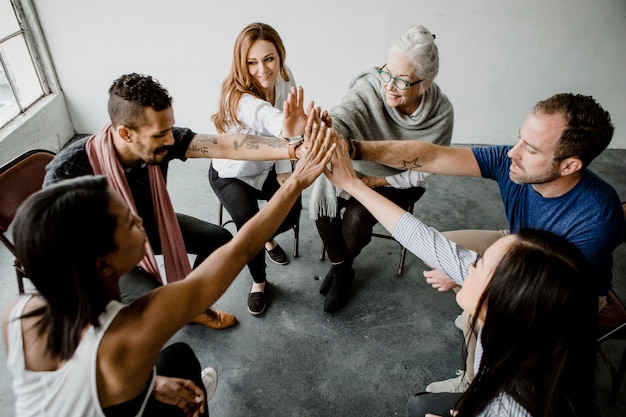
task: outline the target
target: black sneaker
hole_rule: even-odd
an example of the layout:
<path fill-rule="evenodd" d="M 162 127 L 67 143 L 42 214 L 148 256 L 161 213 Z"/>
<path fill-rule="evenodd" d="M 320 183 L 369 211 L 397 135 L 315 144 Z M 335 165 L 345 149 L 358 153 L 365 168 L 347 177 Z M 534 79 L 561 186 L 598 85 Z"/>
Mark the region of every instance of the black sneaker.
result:
<path fill-rule="evenodd" d="M 277 245 L 272 249 L 271 250 L 265 249 L 271 261 L 279 265 L 285 265 L 289 263 L 289 259 L 285 252 L 284 251 L 280 246 L 279 244 L 275 244 Z"/>
<path fill-rule="evenodd" d="M 249 294 L 247 304 L 249 313 L 253 315 L 258 315 L 262 314 L 265 310 L 267 306 L 267 297 L 265 292 L 253 292 Z"/>

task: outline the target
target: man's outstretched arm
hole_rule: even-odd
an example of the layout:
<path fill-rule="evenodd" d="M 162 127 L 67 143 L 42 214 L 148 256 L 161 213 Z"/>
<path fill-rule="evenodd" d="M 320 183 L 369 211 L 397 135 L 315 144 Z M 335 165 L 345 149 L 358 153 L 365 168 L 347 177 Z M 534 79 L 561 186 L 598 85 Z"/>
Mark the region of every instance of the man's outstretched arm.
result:
<path fill-rule="evenodd" d="M 470 176 L 481 177 L 481 172 L 475 157 L 471 149 L 466 147 L 451 147 L 435 145 L 428 142 L 396 140 L 386 140 L 384 141 L 354 141 L 351 149 L 354 149 L 351 156 L 357 159 L 367 160 L 376 162 L 399 169 L 407 169 L 428 172 L 436 174 L 458 176 Z"/>
<path fill-rule="evenodd" d="M 191 158 L 220 158 L 238 160 L 275 160 L 290 159 L 289 150 L 289 141 L 283 139 L 238 133 L 220 135 L 216 134 L 196 134 L 190 143 L 186 153 L 186 157 Z M 302 156 L 300 147 L 295 149 L 298 160 Z"/>

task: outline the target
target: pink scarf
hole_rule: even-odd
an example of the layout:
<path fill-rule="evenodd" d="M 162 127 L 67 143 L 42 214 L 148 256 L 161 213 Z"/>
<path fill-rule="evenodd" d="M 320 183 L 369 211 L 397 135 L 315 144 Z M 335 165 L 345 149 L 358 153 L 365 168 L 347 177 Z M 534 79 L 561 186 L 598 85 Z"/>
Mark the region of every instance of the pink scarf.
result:
<path fill-rule="evenodd" d="M 159 165 L 148 165 L 148 170 L 152 197 L 164 260 L 167 283 L 183 279 L 191 272 L 191 268 L 180 229 L 167 189 L 161 170 Z M 86 148 L 90 163 L 96 175 L 106 175 L 110 186 L 120 193 L 133 213 L 137 214 L 132 194 L 123 170 L 117 157 L 113 142 L 113 132 L 111 124 L 107 124 L 103 129 L 94 135 L 87 141 Z M 151 244 L 146 240 L 146 254 L 138 265 L 163 282 Z"/>

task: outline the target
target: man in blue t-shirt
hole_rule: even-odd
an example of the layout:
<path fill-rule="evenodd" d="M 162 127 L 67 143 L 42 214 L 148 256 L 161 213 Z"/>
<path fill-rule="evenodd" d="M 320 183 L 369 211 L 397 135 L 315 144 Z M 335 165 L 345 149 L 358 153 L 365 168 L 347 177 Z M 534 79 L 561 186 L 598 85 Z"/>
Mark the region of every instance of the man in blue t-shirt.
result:
<path fill-rule="evenodd" d="M 594 289 L 599 294 L 599 309 L 606 305 L 606 296 L 611 287 L 613 258 L 611 253 L 622 241 L 624 234 L 624 216 L 617 193 L 611 186 L 589 170 L 588 166 L 610 143 L 614 129 L 609 115 L 592 97 L 570 94 L 557 94 L 536 104 L 519 131 L 519 142 L 514 146 L 499 146 L 480 148 L 444 147 L 416 141 L 381 141 L 353 142 L 350 147 L 353 157 L 374 161 L 395 167 L 446 175 L 482 177 L 495 180 L 499 185 L 509 228 L 503 231 L 465 230 L 444 233 L 447 238 L 482 254 L 487 247 L 505 234 L 514 233 L 522 227 L 545 229 L 566 238 L 583 252 L 594 268 Z M 452 379 L 431 384 L 425 390 L 433 392 L 463 392 L 473 377 L 472 364 L 468 363 L 467 371 Z M 447 291 L 463 283 L 456 283 L 438 270 L 424 272 L 429 284 L 441 291 Z M 468 362 L 472 362 L 473 355 L 468 355 Z"/>

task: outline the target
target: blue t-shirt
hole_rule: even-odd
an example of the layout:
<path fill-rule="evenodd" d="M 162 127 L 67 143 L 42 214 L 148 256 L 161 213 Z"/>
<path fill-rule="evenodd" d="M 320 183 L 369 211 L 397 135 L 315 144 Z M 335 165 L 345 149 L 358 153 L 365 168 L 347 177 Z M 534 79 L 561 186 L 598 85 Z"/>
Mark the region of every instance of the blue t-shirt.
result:
<path fill-rule="evenodd" d="M 510 180 L 509 173 L 511 161 L 507 154 L 511 147 L 499 146 L 472 149 L 484 178 L 493 179 L 498 183 L 505 210 L 510 232 L 514 233 L 523 227 L 547 230 L 563 237 L 573 244 L 587 257 L 596 273 L 599 295 L 606 295 L 611 287 L 613 259 L 612 252 L 621 243 L 624 232 L 624 217 L 619 198 L 614 188 L 586 168 L 581 178 L 574 188 L 561 196 L 553 198 L 544 198 L 529 184 L 517 184 Z"/>

